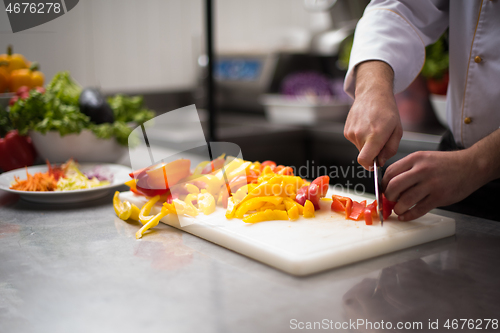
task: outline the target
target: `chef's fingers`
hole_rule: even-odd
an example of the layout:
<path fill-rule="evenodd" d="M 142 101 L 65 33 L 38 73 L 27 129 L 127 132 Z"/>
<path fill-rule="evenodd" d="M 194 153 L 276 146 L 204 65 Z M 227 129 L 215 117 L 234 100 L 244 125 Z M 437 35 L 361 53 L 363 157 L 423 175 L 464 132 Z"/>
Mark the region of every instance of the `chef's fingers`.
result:
<path fill-rule="evenodd" d="M 429 190 L 427 186 L 423 183 L 418 183 L 401 194 L 394 208 L 394 211 L 397 215 L 401 215 L 405 213 L 413 206 L 419 202 L 423 199 L 429 194 Z"/>
<path fill-rule="evenodd" d="M 427 213 L 432 209 L 436 207 L 434 203 L 434 198 L 433 198 L 429 195 L 419 202 L 412 208 L 408 211 L 402 215 L 398 216 L 399 221 L 410 221 L 418 218 L 423 216 Z"/>
<path fill-rule="evenodd" d="M 373 170 L 373 164 L 374 160 L 380 152 L 387 142 L 389 138 L 381 135 L 371 135 L 366 141 L 363 145 L 358 156 L 358 163 L 368 170 Z"/>
<path fill-rule="evenodd" d="M 401 127 L 396 127 L 383 148 L 378 155 L 378 160 L 379 166 L 384 166 L 385 162 L 392 157 L 397 153 L 400 141 L 402 137 L 403 132 Z"/>
<path fill-rule="evenodd" d="M 421 181 L 420 174 L 414 169 L 410 168 L 408 171 L 404 169 L 400 172 L 391 178 L 388 182 L 385 188 L 384 193 L 387 199 L 391 201 L 398 201 L 403 193 L 411 188 Z M 384 179 L 386 176 L 384 174 Z"/>
<path fill-rule="evenodd" d="M 382 190 L 385 192 L 390 181 L 395 177 L 411 169 L 414 165 L 415 161 L 411 154 L 395 162 L 388 167 L 385 171 L 382 181 Z"/>

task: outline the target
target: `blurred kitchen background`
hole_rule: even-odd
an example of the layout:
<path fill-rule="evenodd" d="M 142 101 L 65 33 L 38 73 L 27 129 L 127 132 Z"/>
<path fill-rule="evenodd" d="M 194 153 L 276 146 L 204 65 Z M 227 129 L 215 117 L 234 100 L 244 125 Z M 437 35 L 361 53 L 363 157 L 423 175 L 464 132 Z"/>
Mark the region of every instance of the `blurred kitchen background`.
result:
<path fill-rule="evenodd" d="M 241 147 L 244 158 L 250 160 L 273 160 L 278 163 L 295 167 L 317 165 L 344 167 L 357 166 L 357 149 L 343 137 L 344 121 L 352 101 L 342 90 L 354 28 L 368 1 L 360 0 L 214 0 L 213 4 L 215 101 L 216 121 L 215 136 L 218 141 L 234 142 Z M 159 114 L 195 103 L 208 136 L 206 29 L 206 1 L 198 0 L 109 0 L 105 1 L 81 0 L 76 7 L 57 19 L 37 27 L 15 34 L 3 32 L 11 31 L 5 11 L 0 12 L 1 47 L 13 45 L 16 52 L 39 62 L 48 83 L 57 72 L 66 71 L 83 87 L 98 87 L 106 96 L 120 93 L 144 96 L 145 106 Z M 431 63 L 427 75 L 430 79 L 421 76 L 404 92 L 398 95 L 397 99 L 405 131 L 398 154 L 391 162 L 417 150 L 436 150 L 445 128 L 434 112 L 444 112 L 446 88 L 438 95 L 429 93 L 429 81 L 435 78 L 441 79 L 446 69 L 438 68 Z M 374 181 L 350 174 L 338 179 L 332 179 L 331 183 L 361 182 L 372 192 Z M 160 132 L 149 138 L 151 143 L 167 147 L 172 144 L 170 136 Z M 435 57 L 441 66 L 446 55 L 446 40 L 442 39 Z"/>

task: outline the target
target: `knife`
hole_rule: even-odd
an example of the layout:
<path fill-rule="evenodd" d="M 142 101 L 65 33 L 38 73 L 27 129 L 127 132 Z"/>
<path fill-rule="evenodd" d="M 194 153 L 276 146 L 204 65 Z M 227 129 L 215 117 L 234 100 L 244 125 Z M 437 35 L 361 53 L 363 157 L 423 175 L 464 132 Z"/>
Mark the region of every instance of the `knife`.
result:
<path fill-rule="evenodd" d="M 382 195 L 381 191 L 382 187 L 381 180 L 382 179 L 380 169 L 378 166 L 378 158 L 377 156 L 374 160 L 374 174 L 375 188 L 375 192 L 377 203 L 377 207 L 379 218 L 381 222 L 381 226 L 383 227 L 383 221 L 382 200 Z"/>

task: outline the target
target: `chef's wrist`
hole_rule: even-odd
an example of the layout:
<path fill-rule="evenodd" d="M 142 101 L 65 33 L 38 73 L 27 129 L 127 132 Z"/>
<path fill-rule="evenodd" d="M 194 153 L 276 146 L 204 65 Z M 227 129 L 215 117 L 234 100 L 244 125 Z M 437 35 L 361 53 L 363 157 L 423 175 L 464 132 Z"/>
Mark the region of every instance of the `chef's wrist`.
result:
<path fill-rule="evenodd" d="M 367 94 L 374 95 L 379 95 L 382 97 L 393 97 L 393 88 L 394 74 L 391 66 L 382 61 L 376 60 L 371 60 L 360 63 L 356 66 L 355 71 L 356 82 L 355 91 L 355 98 Z"/>
<path fill-rule="evenodd" d="M 462 151 L 464 160 L 469 161 L 471 169 L 470 174 L 477 184 L 479 188 L 480 187 L 493 180 L 499 178 L 498 172 L 495 161 L 495 156 L 492 154 L 484 151 L 486 147 L 480 144 L 476 144 L 471 147 Z"/>

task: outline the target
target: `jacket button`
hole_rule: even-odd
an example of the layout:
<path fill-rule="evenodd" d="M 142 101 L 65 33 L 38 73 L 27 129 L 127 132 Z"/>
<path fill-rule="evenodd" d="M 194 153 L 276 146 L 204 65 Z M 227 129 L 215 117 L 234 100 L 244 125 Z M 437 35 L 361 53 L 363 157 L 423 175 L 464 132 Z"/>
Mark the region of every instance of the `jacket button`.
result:
<path fill-rule="evenodd" d="M 466 124 L 470 124 L 472 121 L 473 120 L 469 117 L 467 117 L 464 119 L 464 123 Z"/>
<path fill-rule="evenodd" d="M 482 58 L 480 56 L 476 56 L 474 59 L 475 62 L 477 63 L 481 63 L 482 62 Z"/>

